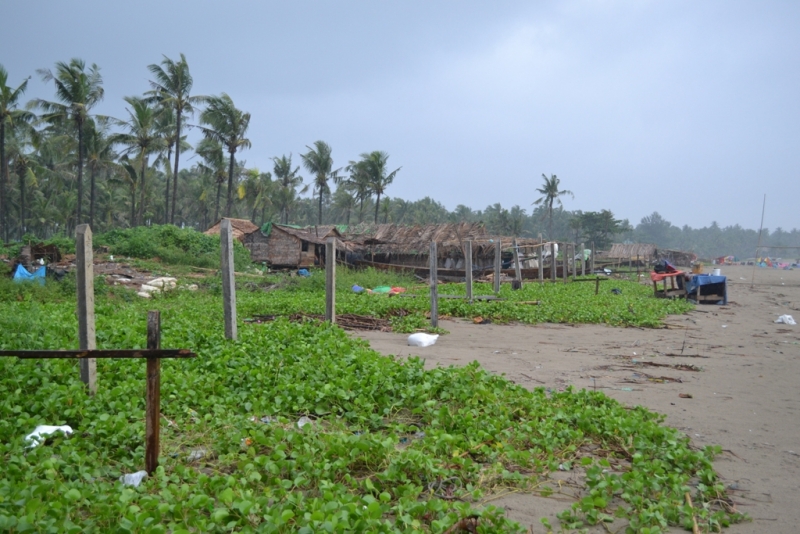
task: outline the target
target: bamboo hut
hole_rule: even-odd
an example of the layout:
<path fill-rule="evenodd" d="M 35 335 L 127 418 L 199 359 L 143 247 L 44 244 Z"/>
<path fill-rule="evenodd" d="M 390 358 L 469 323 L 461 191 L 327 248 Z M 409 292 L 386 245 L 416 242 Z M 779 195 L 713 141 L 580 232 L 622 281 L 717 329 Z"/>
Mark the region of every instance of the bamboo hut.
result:
<path fill-rule="evenodd" d="M 245 236 L 255 231 L 259 230 L 258 226 L 248 220 L 242 219 L 236 219 L 230 218 L 231 223 L 233 238 L 243 243 Z M 221 219 L 203 233 L 207 235 L 220 235 L 220 227 L 222 219 Z"/>
<path fill-rule="evenodd" d="M 305 268 L 317 265 L 325 265 L 325 246 L 327 238 L 332 237 L 341 238 L 340 234 L 335 226 L 319 226 L 304 228 L 282 225 L 272 224 L 265 227 L 266 233 L 258 229 L 244 236 L 243 243 L 251 251 L 251 257 L 254 262 L 267 262 L 271 267 L 288 268 Z"/>
<path fill-rule="evenodd" d="M 688 267 L 697 259 L 696 255 L 690 252 L 667 249 L 660 249 L 654 244 L 613 244 L 609 253 L 602 258 L 614 262 L 623 262 L 636 261 L 637 259 L 647 265 L 652 264 L 660 260 L 666 260 L 674 265 Z"/>

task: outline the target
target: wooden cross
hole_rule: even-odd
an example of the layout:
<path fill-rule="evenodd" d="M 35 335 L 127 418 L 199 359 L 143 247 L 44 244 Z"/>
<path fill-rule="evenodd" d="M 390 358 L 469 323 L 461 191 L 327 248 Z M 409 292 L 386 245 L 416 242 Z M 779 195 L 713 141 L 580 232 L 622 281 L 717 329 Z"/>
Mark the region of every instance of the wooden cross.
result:
<path fill-rule="evenodd" d="M 160 311 L 149 311 L 147 325 L 147 349 L 73 350 L 0 350 L 0 356 L 15 356 L 22 359 L 78 359 L 82 361 L 99 358 L 147 358 L 146 385 L 146 431 L 145 454 L 145 470 L 151 476 L 158 466 L 158 457 L 160 446 L 160 358 L 195 358 L 196 354 L 186 349 L 160 349 Z"/>

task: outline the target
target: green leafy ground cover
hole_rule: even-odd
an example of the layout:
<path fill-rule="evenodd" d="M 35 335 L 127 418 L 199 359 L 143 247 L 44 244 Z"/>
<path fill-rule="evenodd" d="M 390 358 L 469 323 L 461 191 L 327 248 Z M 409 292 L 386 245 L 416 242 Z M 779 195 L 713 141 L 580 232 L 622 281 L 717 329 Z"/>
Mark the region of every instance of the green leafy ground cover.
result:
<path fill-rule="evenodd" d="M 523 532 L 497 509 L 482 504 L 502 491 L 517 490 L 547 495 L 560 489 L 548 476 L 560 467 L 585 472 L 587 485 L 574 505 L 561 513 L 561 527 L 571 529 L 606 521 L 632 532 L 658 532 L 670 525 L 691 526 L 691 513 L 683 498 L 690 491 L 701 528 L 713 530 L 741 518 L 720 508 L 725 492 L 711 464 L 715 449 L 693 450 L 682 433 L 659 425 L 663 417 L 640 408 L 628 409 L 600 393 L 577 390 L 550 394 L 541 389 L 530 391 L 473 366 L 426 370 L 418 358 L 404 361 L 383 357 L 335 327 L 281 320 L 264 324 L 240 323 L 238 342 L 223 340 L 221 302 L 215 292 L 172 292 L 148 302 L 130 296 L 129 291 L 97 289 L 97 343 L 100 348 L 140 348 L 145 342 L 147 309 L 162 310 L 163 347 L 191 348 L 199 354 L 197 360 L 165 360 L 162 365 L 162 467 L 138 488 L 122 487 L 117 477 L 143 468 L 145 365 L 141 360 L 98 360 L 99 394 L 86 396 L 74 361 L 0 359 L 0 532 L 352 532 L 443 532 L 461 518 L 480 513 L 479 532 Z M 16 285 L 0 280 L 0 348 L 76 348 L 75 289 L 50 283 L 46 288 Z M 28 451 L 22 437 L 40 424 L 70 424 L 76 434 L 52 439 Z M 279 292 L 240 292 L 240 305 L 253 310 L 283 302 Z M 284 301 L 309 305 L 312 299 L 299 292 Z M 342 299 L 353 307 L 370 300 L 355 296 Z M 314 421 L 299 430 L 296 421 L 306 415 Z M 190 459 L 192 452 L 201 451 L 201 459 Z"/>
<path fill-rule="evenodd" d="M 521 290 L 512 291 L 509 284 L 503 284 L 499 295 L 502 300 L 490 301 L 476 300 L 472 305 L 463 299 L 439 299 L 439 315 L 472 319 L 479 316 L 497 322 L 517 322 L 531 324 L 544 322 L 561 323 L 602 323 L 617 326 L 657 327 L 666 315 L 684 313 L 693 307 L 685 300 L 655 299 L 652 288 L 627 280 L 602 281 L 600 293 L 595 296 L 595 284 L 591 282 L 549 283 L 526 283 Z M 430 320 L 424 315 L 431 310 L 427 288 L 412 280 L 374 271 L 349 271 L 341 269 L 337 274 L 337 312 L 377 316 L 391 319 L 395 331 L 406 332 L 427 328 Z M 311 314 L 323 314 L 325 274 L 321 271 L 313 271 L 308 279 L 294 280 L 285 285 L 287 290 L 270 293 L 267 298 L 247 299 L 241 310 L 247 314 L 270 314 L 285 315 L 301 311 Z M 366 288 L 380 285 L 405 286 L 417 297 L 356 293 L 350 289 L 354 283 Z M 465 284 L 442 284 L 438 291 L 443 295 L 465 295 Z M 493 285 L 485 283 L 474 283 L 473 295 L 493 295 Z M 622 293 L 614 294 L 611 289 L 619 289 Z M 409 314 L 399 314 L 399 309 Z"/>

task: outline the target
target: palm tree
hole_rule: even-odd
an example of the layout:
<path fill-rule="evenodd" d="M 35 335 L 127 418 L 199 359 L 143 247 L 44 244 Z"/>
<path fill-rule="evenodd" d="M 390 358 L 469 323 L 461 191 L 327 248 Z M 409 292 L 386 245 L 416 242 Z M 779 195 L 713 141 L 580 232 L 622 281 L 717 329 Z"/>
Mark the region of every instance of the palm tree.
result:
<path fill-rule="evenodd" d="M 310 151 L 305 154 L 301 154 L 304 166 L 308 171 L 314 175 L 314 188 L 319 192 L 318 215 L 318 225 L 322 224 L 322 198 L 324 193 L 330 193 L 330 188 L 327 181 L 331 178 L 335 184 L 339 182 L 338 173 L 340 169 L 332 170 L 333 165 L 333 161 L 331 156 L 332 150 L 330 146 L 320 139 L 314 143 L 314 148 L 306 146 Z"/>
<path fill-rule="evenodd" d="M 356 199 L 359 203 L 359 223 L 363 222 L 363 215 L 364 201 L 371 196 L 370 177 L 363 159 L 362 161 L 350 161 L 346 169 L 350 174 L 349 178 L 345 181 L 349 190 L 353 191 Z"/>
<path fill-rule="evenodd" d="M 114 135 L 112 142 L 121 144 L 127 147 L 123 153 L 130 153 L 134 151 L 138 151 L 140 169 L 139 173 L 140 191 L 138 215 L 131 225 L 139 224 L 143 221 L 146 185 L 146 173 L 148 158 L 151 153 L 161 151 L 166 145 L 165 140 L 159 136 L 157 128 L 157 118 L 159 110 L 145 99 L 136 97 L 125 97 L 125 101 L 130 105 L 127 111 L 129 115 L 129 120 L 124 122 L 118 121 L 120 126 L 125 127 L 129 132 Z"/>
<path fill-rule="evenodd" d="M 300 168 L 299 166 L 292 169 L 292 153 L 288 157 L 284 155 L 279 158 L 272 158 L 274 163 L 273 172 L 276 181 L 275 202 L 280 211 L 280 220 L 282 224 L 287 224 L 289 219 L 289 209 L 296 199 L 297 189 L 303 182 L 303 178 L 297 174 Z M 308 184 L 299 192 L 302 194 L 306 193 L 308 189 Z"/>
<path fill-rule="evenodd" d="M 380 205 L 380 196 L 385 193 L 385 189 L 391 184 L 402 166 L 387 174 L 387 165 L 389 154 L 383 151 L 374 151 L 369 153 L 363 153 L 359 156 L 362 158 L 359 163 L 367 177 L 371 193 L 376 194 L 376 200 L 374 221 L 377 225 Z"/>
<path fill-rule="evenodd" d="M 205 161 L 199 166 L 202 173 L 213 177 L 216 187 L 216 201 L 215 206 L 214 221 L 219 221 L 219 211 L 221 188 L 225 179 L 226 173 L 223 149 L 222 145 L 217 141 L 210 139 L 203 139 L 197 146 L 195 150 L 198 155 Z"/>
<path fill-rule="evenodd" d="M 28 112 L 16 108 L 19 98 L 27 88 L 27 83 L 30 77 L 24 80 L 20 85 L 13 89 L 7 85 L 8 74 L 4 67 L 0 64 L 0 223 L 4 240 L 8 242 L 7 191 L 7 184 L 9 177 L 8 164 L 5 145 L 7 127 L 11 130 L 21 122 L 29 123 L 34 116 Z"/>
<path fill-rule="evenodd" d="M 569 195 L 574 199 L 574 194 L 568 190 L 559 190 L 560 181 L 554 173 L 549 179 L 545 174 L 542 174 L 544 181 L 543 187 L 535 190 L 543 196 L 538 199 L 531 205 L 542 205 L 546 207 L 549 221 L 548 232 L 548 238 L 553 239 L 552 231 L 553 206 L 556 201 L 560 207 L 562 203 L 559 197 L 565 195 Z"/>
<path fill-rule="evenodd" d="M 95 120 L 88 120 L 85 136 L 85 152 L 86 162 L 90 172 L 90 197 L 89 224 L 93 229 L 96 210 L 96 177 L 99 172 L 106 171 L 113 166 L 116 155 L 113 149 L 112 139 L 109 135 L 109 120 L 104 117 L 100 117 Z"/>
<path fill-rule="evenodd" d="M 238 149 L 246 149 L 251 147 L 251 141 L 245 137 L 249 126 L 250 113 L 244 112 L 236 108 L 231 98 L 223 92 L 220 96 L 211 97 L 207 98 L 208 106 L 200 115 L 200 122 L 209 127 L 201 127 L 206 138 L 216 141 L 225 147 L 230 155 L 229 162 L 226 216 L 230 216 L 232 212 L 233 200 L 235 154 Z"/>
<path fill-rule="evenodd" d="M 82 220 L 83 175 L 84 135 L 84 126 L 89 116 L 89 111 L 103 98 L 102 77 L 96 64 L 92 64 L 88 72 L 84 61 L 74 57 L 69 63 L 57 62 L 55 66 L 55 74 L 48 69 L 41 69 L 37 71 L 45 82 L 54 81 L 58 103 L 39 99 L 32 100 L 31 105 L 40 109 L 44 112 L 42 120 L 49 123 L 73 122 L 78 137 L 77 157 L 77 180 L 78 186 L 77 201 L 76 224 L 80 224 Z"/>
<path fill-rule="evenodd" d="M 180 58 L 177 62 L 164 56 L 160 66 L 153 63 L 147 67 L 156 79 L 150 82 L 153 89 L 150 93 L 165 107 L 170 108 L 174 111 L 175 123 L 174 135 L 171 140 L 175 154 L 174 169 L 172 174 L 173 180 L 173 192 L 171 213 L 168 206 L 165 206 L 166 214 L 172 216 L 168 219 L 173 225 L 175 221 L 179 159 L 181 151 L 181 142 L 182 122 L 184 115 L 192 115 L 195 111 L 194 106 L 208 100 L 203 96 L 190 96 L 193 80 L 184 54 L 180 54 Z"/>

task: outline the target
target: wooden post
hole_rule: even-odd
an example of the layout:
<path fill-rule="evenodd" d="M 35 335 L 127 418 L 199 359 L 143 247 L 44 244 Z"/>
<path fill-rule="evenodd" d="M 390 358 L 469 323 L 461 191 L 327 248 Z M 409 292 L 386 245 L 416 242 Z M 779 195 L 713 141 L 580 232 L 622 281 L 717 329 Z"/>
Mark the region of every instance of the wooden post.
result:
<path fill-rule="evenodd" d="M 515 269 L 515 278 L 518 282 L 520 290 L 522 286 L 522 280 L 520 263 L 519 256 L 519 249 L 516 237 L 513 240 L 514 253 Z"/>
<path fill-rule="evenodd" d="M 591 272 L 594 273 L 595 269 L 595 244 L 593 240 L 591 243 Z"/>
<path fill-rule="evenodd" d="M 556 246 L 555 242 L 551 242 L 550 246 L 551 250 L 551 275 L 550 277 L 552 282 L 555 282 L 557 277 L 557 269 L 556 250 Z"/>
<path fill-rule="evenodd" d="M 584 243 L 580 243 L 580 247 L 581 269 L 581 275 L 584 276 L 586 275 L 586 265 L 585 252 L 584 254 L 585 249 L 585 245 Z"/>
<path fill-rule="evenodd" d="M 158 460 L 160 449 L 160 358 L 148 357 L 146 368 L 146 431 L 145 454 L 145 469 L 148 475 L 152 475 L 158 466 Z M 160 311 L 149 311 L 147 321 L 147 350 L 160 350 Z"/>
<path fill-rule="evenodd" d="M 544 248 L 542 236 L 541 232 L 538 236 L 539 241 L 538 254 L 538 278 L 541 285 L 543 282 L 544 258 Z"/>
<path fill-rule="evenodd" d="M 468 240 L 464 243 L 465 247 L 465 253 L 466 295 L 467 300 L 471 305 L 473 297 L 473 277 L 472 266 L 473 268 L 472 259 L 472 240 Z"/>
<path fill-rule="evenodd" d="M 437 245 L 435 241 L 432 241 L 430 247 L 430 256 L 429 260 L 430 274 L 430 289 L 431 311 L 431 326 L 434 328 L 438 327 L 438 270 Z"/>
<path fill-rule="evenodd" d="M 326 320 L 332 323 L 336 323 L 335 310 L 335 293 L 336 285 L 335 281 L 336 273 L 336 237 L 328 237 L 326 244 Z"/>
<path fill-rule="evenodd" d="M 494 276 L 494 292 L 499 295 L 500 289 L 500 281 L 502 273 L 502 250 L 501 241 L 497 240 L 495 244 Z"/>
<path fill-rule="evenodd" d="M 568 273 L 568 253 L 569 247 L 567 243 L 562 243 L 562 252 L 563 256 L 562 265 L 562 277 L 563 283 L 567 283 Z"/>
<path fill-rule="evenodd" d="M 637 266 L 637 281 L 639 280 L 640 270 L 640 256 L 638 253 L 636 258 Z"/>
<path fill-rule="evenodd" d="M 93 265 L 92 232 L 88 224 L 80 224 L 76 229 L 77 292 L 77 306 L 79 329 L 79 349 L 84 350 L 96 350 L 94 301 L 94 284 Z M 96 378 L 96 359 L 82 359 L 80 363 L 80 373 L 81 379 L 87 387 L 90 394 L 95 394 L 97 389 Z"/>
<path fill-rule="evenodd" d="M 230 219 L 222 218 L 220 229 L 221 249 L 221 262 L 225 332 L 226 339 L 237 340 L 237 319 L 235 285 L 234 270 L 232 227 Z"/>

